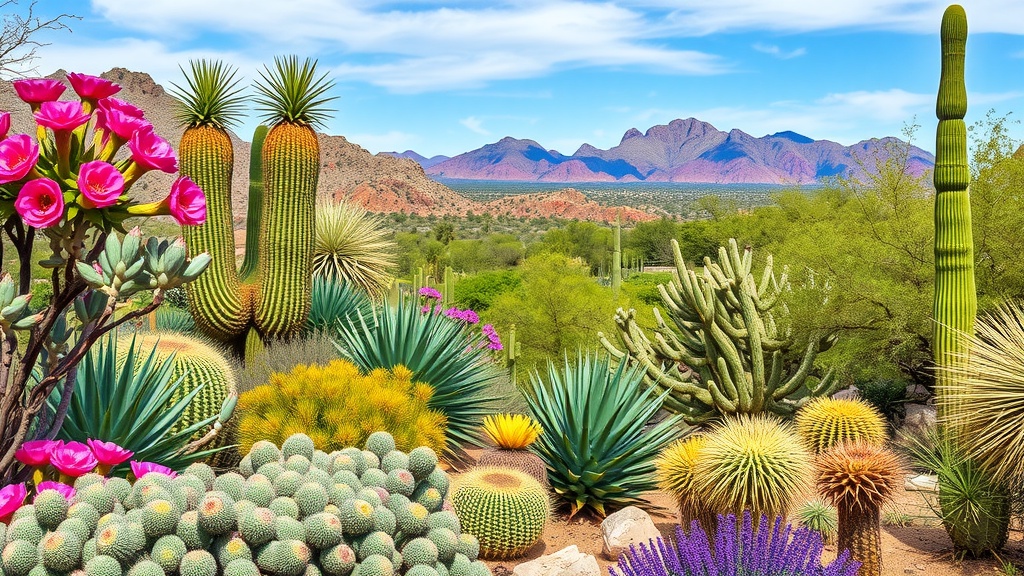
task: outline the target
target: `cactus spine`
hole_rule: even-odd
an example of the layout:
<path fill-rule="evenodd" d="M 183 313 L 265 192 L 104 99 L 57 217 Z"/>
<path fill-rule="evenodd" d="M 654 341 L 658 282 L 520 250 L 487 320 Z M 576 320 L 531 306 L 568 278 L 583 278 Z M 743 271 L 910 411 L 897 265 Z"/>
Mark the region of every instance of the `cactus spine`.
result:
<path fill-rule="evenodd" d="M 936 365 L 946 367 L 956 364 L 966 351 L 965 335 L 972 334 L 977 307 L 975 283 L 970 201 L 968 187 L 970 178 L 967 161 L 967 130 L 963 119 L 968 108 L 964 76 L 964 67 L 967 25 L 964 9 L 958 5 L 951 5 L 945 11 L 941 25 L 941 74 L 936 107 L 938 120 L 934 174 L 935 198 L 935 275 L 933 347 Z M 939 410 L 944 413 L 955 409 L 953 394 L 949 394 L 950 378 L 947 371 L 939 370 L 936 390 L 939 396 Z"/>
<path fill-rule="evenodd" d="M 206 192 L 208 217 L 205 225 L 186 228 L 185 237 L 190 252 L 207 251 L 213 256 L 212 274 L 204 278 L 203 284 L 189 289 L 191 311 L 202 332 L 233 345 L 237 351 L 252 347 L 254 337 L 271 338 L 292 334 L 303 327 L 310 305 L 315 200 L 319 166 L 319 147 L 313 126 L 327 119 L 322 105 L 332 98 L 322 96 L 332 85 L 315 75 L 315 62 L 292 57 L 275 60 L 275 69 L 261 73 L 263 83 L 257 83 L 263 116 L 274 125 L 268 130 L 262 127 L 254 133 L 251 163 L 246 253 L 241 270 L 236 270 L 231 208 L 231 177 L 234 163 L 232 146 L 225 129 L 238 115 L 242 102 L 235 87 L 234 72 L 219 63 L 193 62 L 188 91 L 176 86 L 180 103 L 179 120 L 187 127 L 180 143 L 181 174 L 191 177 Z"/>

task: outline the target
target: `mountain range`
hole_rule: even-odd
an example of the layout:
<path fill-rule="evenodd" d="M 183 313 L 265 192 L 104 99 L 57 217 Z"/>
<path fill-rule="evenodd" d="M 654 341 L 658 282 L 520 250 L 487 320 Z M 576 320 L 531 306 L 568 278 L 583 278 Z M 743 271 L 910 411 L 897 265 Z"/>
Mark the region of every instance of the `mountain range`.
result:
<path fill-rule="evenodd" d="M 632 127 L 623 136 L 619 144 L 605 151 L 585 143 L 570 156 L 543 147 L 534 140 L 506 137 L 495 143 L 449 158 L 437 156 L 428 159 L 413 151 L 384 153 L 418 161 L 429 176 L 445 179 L 462 179 L 566 183 L 589 182 L 657 182 L 779 184 L 812 184 L 833 176 L 863 176 L 866 166 L 873 167 L 875 158 L 888 155 L 888 146 L 902 143 L 896 138 L 869 139 L 847 146 L 828 140 L 815 140 L 789 130 L 757 138 L 737 129 L 726 132 L 695 118 L 673 120 L 668 125 L 655 125 L 643 133 Z M 913 145 L 910 150 L 908 172 L 920 175 L 934 164 L 934 155 Z"/>

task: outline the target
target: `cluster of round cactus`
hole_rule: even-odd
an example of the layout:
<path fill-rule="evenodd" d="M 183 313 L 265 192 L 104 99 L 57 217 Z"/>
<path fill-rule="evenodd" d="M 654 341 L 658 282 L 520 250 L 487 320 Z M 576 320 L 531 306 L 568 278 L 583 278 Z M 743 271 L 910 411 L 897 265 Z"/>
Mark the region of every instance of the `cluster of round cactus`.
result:
<path fill-rule="evenodd" d="M 126 480 L 89 474 L 78 479 L 72 500 L 53 490 L 45 490 L 15 513 L 9 526 L 0 525 L 0 576 L 165 576 L 259 576 L 264 573 L 276 576 L 489 576 L 489 568 L 477 559 L 480 544 L 474 536 L 463 534 L 456 513 L 442 508 L 450 484 L 432 449 L 420 447 L 406 453 L 396 450 L 392 436 L 379 431 L 369 436 L 365 449 L 347 448 L 329 454 L 315 449 L 311 438 L 299 433 L 288 438 L 280 448 L 269 442 L 258 442 L 240 464 L 240 471 L 218 475 L 206 464 L 193 464 L 176 477 L 150 472 L 132 484 Z"/>

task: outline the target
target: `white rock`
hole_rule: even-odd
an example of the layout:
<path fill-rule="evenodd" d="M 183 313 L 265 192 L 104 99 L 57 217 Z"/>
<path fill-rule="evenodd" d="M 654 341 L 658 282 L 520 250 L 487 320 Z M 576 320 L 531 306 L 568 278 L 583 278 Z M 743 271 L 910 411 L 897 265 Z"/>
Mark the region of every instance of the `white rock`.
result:
<path fill-rule="evenodd" d="M 617 560 L 622 553 L 627 550 L 630 544 L 638 545 L 642 543 L 646 544 L 651 540 L 659 538 L 661 535 L 650 516 L 640 508 L 633 506 L 629 506 L 606 517 L 601 525 L 603 540 L 603 546 L 602 555 L 608 560 Z"/>
<path fill-rule="evenodd" d="M 528 562 L 523 563 L 514 567 L 513 576 L 602 576 L 596 558 L 592 555 L 581 553 L 576 545 L 570 545 L 564 549 Z"/>
<path fill-rule="evenodd" d="M 907 478 L 905 482 L 905 489 L 908 491 L 938 492 L 937 476 L 925 475 L 919 475 L 912 478 Z"/>
<path fill-rule="evenodd" d="M 932 405 L 914 404 L 908 404 L 904 424 L 905 427 L 916 427 L 926 429 L 936 426 L 936 407 Z"/>

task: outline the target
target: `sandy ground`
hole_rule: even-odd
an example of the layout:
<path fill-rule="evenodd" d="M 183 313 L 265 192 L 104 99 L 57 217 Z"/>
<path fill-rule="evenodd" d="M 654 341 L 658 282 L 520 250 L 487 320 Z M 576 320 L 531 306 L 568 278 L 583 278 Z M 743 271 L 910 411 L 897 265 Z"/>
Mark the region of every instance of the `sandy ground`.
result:
<path fill-rule="evenodd" d="M 1002 569 L 1003 562 L 1012 562 L 1024 571 L 1024 532 L 1017 530 L 1011 531 L 1009 542 L 998 558 L 956 560 L 953 555 L 952 545 L 948 536 L 931 509 L 926 495 L 920 492 L 901 492 L 894 503 L 883 511 L 882 544 L 883 576 L 969 576 L 1006 574 Z M 555 517 L 548 523 L 540 541 L 525 557 L 514 561 L 487 562 L 495 576 L 508 576 L 516 565 L 562 549 L 573 544 L 582 552 L 595 555 L 604 574 L 615 562 L 601 557 L 602 545 L 600 521 L 592 518 L 575 518 Z M 656 525 L 666 538 L 673 534 L 677 521 L 673 512 L 671 516 L 653 516 Z M 649 494 L 649 499 L 658 506 L 674 512 L 674 500 L 662 491 Z M 823 559 L 830 560 L 835 558 L 836 552 L 835 546 L 827 546 Z"/>

